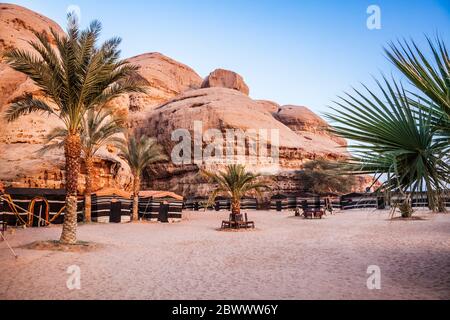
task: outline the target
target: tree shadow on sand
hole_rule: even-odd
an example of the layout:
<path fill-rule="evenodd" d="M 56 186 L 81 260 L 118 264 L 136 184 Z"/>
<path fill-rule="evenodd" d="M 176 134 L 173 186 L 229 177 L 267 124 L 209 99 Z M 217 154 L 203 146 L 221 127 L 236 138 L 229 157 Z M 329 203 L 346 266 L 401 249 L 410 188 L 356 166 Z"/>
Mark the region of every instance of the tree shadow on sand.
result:
<path fill-rule="evenodd" d="M 32 243 L 25 245 L 21 247 L 22 249 L 44 251 L 70 252 L 73 253 L 83 253 L 95 251 L 102 249 L 104 245 L 96 243 L 86 242 L 80 241 L 73 245 L 62 244 L 58 241 L 37 241 Z"/>

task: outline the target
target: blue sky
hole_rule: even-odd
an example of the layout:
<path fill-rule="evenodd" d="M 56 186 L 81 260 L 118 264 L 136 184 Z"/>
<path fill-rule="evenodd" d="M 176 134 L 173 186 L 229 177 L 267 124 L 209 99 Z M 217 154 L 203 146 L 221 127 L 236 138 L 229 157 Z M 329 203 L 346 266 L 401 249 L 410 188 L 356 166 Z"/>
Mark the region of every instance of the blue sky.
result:
<path fill-rule="evenodd" d="M 114 0 L 18 0 L 9 2 L 19 4 L 43 14 L 64 26 L 66 11 L 70 4 L 81 8 L 81 21 L 84 26 L 92 19 L 99 19 L 104 26 L 103 38 L 118 36 L 123 38 L 122 50 L 124 58 L 147 52 L 160 52 L 192 67 L 203 77 L 218 67 L 234 70 L 242 75 L 250 87 L 252 98 L 273 100 L 281 104 L 305 105 L 320 113 L 327 111 L 327 106 L 338 95 L 361 82 L 373 85 L 370 75 L 379 75 L 380 71 L 390 74 L 394 70 L 383 54 L 382 47 L 389 41 L 405 37 L 412 37 L 420 44 L 424 44 L 424 34 L 435 35 L 437 31 L 447 43 L 450 36 L 450 0 L 405 1 L 399 0 L 298 1 L 238 0 L 168 0 L 164 1 Z M 381 10 L 381 30 L 369 30 L 366 26 L 368 5 L 377 4 Z"/>

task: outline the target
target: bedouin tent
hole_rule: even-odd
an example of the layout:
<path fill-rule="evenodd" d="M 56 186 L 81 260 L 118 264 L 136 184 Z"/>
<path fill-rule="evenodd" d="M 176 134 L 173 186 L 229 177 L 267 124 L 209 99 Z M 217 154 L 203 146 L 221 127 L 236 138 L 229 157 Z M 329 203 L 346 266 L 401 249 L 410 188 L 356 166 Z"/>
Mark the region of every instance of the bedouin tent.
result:
<path fill-rule="evenodd" d="M 49 189 L 27 188 L 7 188 L 1 196 L 0 207 L 0 211 L 2 216 L 2 220 L 11 226 L 16 226 L 25 225 L 31 227 L 42 227 L 51 224 L 62 224 L 64 221 L 65 201 L 66 191 L 62 189 Z M 84 201 L 82 197 L 78 197 L 77 212 L 79 222 L 83 220 Z"/>
<path fill-rule="evenodd" d="M 341 198 L 341 206 L 342 210 L 369 208 L 374 208 L 374 209 L 378 208 L 378 198 L 376 194 L 372 193 L 358 193 L 354 192 L 349 194 L 343 195 Z"/>
<path fill-rule="evenodd" d="M 92 193 L 92 202 L 91 217 L 93 222 L 108 223 L 120 223 L 129 222 L 133 203 L 131 193 L 119 189 L 111 188 L 106 188 Z"/>
<path fill-rule="evenodd" d="M 198 197 L 189 198 L 185 201 L 183 207 L 187 210 L 193 211 L 197 211 L 204 210 L 207 203 L 208 205 L 207 210 L 214 210 L 215 208 L 216 207 L 212 204 L 208 204 L 208 201 L 210 200 L 206 197 L 196 196 Z"/>
<path fill-rule="evenodd" d="M 231 202 L 230 198 L 220 196 L 215 198 L 215 210 L 218 211 L 223 211 L 221 210 L 230 211 L 231 209 Z"/>
<path fill-rule="evenodd" d="M 297 204 L 298 208 L 302 208 L 306 205 L 307 208 L 322 209 L 326 207 L 326 198 L 328 197 L 321 197 L 320 195 L 308 193 L 301 197 L 297 197 Z"/>
<path fill-rule="evenodd" d="M 288 208 L 288 196 L 282 194 L 278 194 L 271 197 L 271 207 L 270 205 L 271 210 L 281 211 L 283 210 L 287 210 Z"/>
<path fill-rule="evenodd" d="M 405 193 L 411 195 L 411 204 L 413 208 L 429 208 L 429 201 L 428 196 L 426 192 L 422 191 L 423 192 L 415 192 L 411 194 L 411 192 Z M 400 203 L 405 196 L 397 192 L 392 192 L 390 196 L 390 205 L 387 198 L 382 194 L 378 194 L 378 198 L 379 208 L 381 210 L 380 205 L 381 201 L 384 206 L 388 205 L 392 206 L 396 203 Z M 444 203 L 445 207 L 450 208 L 450 190 L 447 189 L 442 192 L 441 196 Z"/>
<path fill-rule="evenodd" d="M 183 197 L 172 192 L 164 191 L 141 191 L 139 194 L 139 217 L 145 220 L 154 221 L 166 222 L 173 221 L 171 222 L 182 220 L 183 201 Z"/>
<path fill-rule="evenodd" d="M 245 197 L 241 199 L 241 209 L 244 210 L 257 210 L 258 206 L 258 202 L 256 198 L 246 197 Z"/>

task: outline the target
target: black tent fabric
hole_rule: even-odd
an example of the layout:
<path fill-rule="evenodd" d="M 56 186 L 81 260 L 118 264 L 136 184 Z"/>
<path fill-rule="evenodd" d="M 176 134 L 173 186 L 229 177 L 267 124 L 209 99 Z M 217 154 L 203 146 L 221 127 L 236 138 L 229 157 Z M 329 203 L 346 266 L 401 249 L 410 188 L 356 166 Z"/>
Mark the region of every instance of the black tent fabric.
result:
<path fill-rule="evenodd" d="M 229 198 L 221 197 L 217 197 L 215 201 L 215 210 L 218 211 L 230 211 L 231 209 L 231 201 Z"/>
<path fill-rule="evenodd" d="M 64 189 L 44 189 L 22 188 L 6 188 L 4 196 L 10 196 L 14 205 L 9 204 L 7 201 L 1 201 L 0 206 L 1 214 L 8 225 L 13 226 L 21 225 L 25 223 L 35 227 L 48 225 L 50 221 L 53 224 L 62 224 L 64 220 L 65 197 L 66 193 Z M 79 222 L 83 221 L 84 200 L 80 198 L 77 205 L 77 213 Z M 31 211 L 32 215 L 26 212 L 24 211 Z M 44 215 L 48 210 L 48 216 Z"/>
<path fill-rule="evenodd" d="M 270 207 L 272 211 L 273 210 L 280 211 L 289 209 L 288 208 L 288 196 L 280 194 L 278 194 L 273 196 L 272 195 Z"/>
<path fill-rule="evenodd" d="M 160 220 L 161 206 L 168 205 L 167 219 L 174 220 L 178 220 L 182 219 L 183 201 L 169 197 L 158 198 L 150 197 L 139 197 L 139 217 L 146 220 L 152 221 L 156 221 Z"/>
<path fill-rule="evenodd" d="M 258 202 L 256 198 L 245 198 L 241 199 L 241 209 L 244 210 L 257 210 L 258 206 Z"/>
<path fill-rule="evenodd" d="M 93 222 L 105 223 L 114 222 L 126 222 L 130 221 L 130 217 L 132 210 L 133 202 L 131 197 L 123 197 L 123 196 L 111 193 L 112 194 L 98 194 L 94 193 L 92 196 L 92 202 L 91 217 Z M 115 215 L 111 216 L 112 207 L 115 202 L 121 203 L 119 210 L 116 203 L 115 207 L 116 211 L 114 211 Z M 119 212 L 116 214 L 117 209 Z M 120 219 L 117 217 L 120 216 Z"/>

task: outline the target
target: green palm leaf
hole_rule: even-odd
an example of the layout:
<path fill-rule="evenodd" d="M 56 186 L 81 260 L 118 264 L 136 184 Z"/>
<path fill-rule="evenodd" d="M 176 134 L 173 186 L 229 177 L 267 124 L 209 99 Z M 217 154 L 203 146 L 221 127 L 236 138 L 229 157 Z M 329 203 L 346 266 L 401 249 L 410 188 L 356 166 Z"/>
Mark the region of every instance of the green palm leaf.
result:
<path fill-rule="evenodd" d="M 336 102 L 336 107 L 330 108 L 335 111 L 326 115 L 334 123 L 332 133 L 356 142 L 348 147 L 353 151 L 353 157 L 347 160 L 344 166 L 347 172 L 351 174 L 376 174 L 379 178 L 381 174 L 388 175 L 389 179 L 382 186 L 388 190 L 405 192 L 428 191 L 430 198 L 443 189 L 449 180 L 449 167 L 447 159 L 443 155 L 442 142 L 436 139 L 437 135 L 437 130 L 433 123 L 433 113 L 430 109 L 426 110 L 417 109 L 412 106 L 405 90 L 394 79 L 390 82 L 384 77 L 384 83 L 377 82 L 378 88 L 381 93 L 381 99 L 371 90 L 366 87 L 366 95 L 356 90 L 354 95 L 347 94 L 347 98 L 342 98 Z"/>

